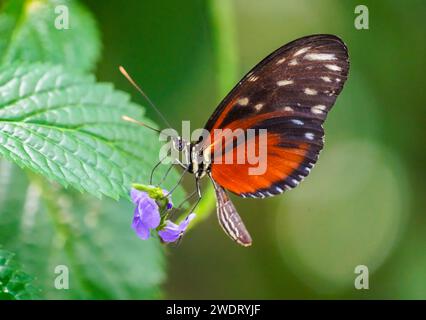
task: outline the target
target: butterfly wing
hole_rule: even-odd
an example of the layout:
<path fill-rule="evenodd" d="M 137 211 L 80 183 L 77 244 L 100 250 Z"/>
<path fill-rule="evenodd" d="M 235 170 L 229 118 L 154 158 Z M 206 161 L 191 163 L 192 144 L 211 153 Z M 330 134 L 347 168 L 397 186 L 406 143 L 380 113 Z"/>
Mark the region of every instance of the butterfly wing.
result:
<path fill-rule="evenodd" d="M 232 202 L 229 198 L 225 190 L 220 186 L 212 179 L 216 195 L 217 205 L 217 214 L 219 222 L 226 234 L 227 234 L 235 241 L 239 244 L 246 247 L 252 245 L 252 239 L 236 209 Z"/>
<path fill-rule="evenodd" d="M 346 46 L 338 37 L 331 35 L 314 35 L 298 39 L 280 48 L 267 57 L 251 70 L 236 86 L 221 103 L 209 119 L 205 127 L 210 133 L 209 145 L 204 145 L 211 158 L 211 176 L 222 187 L 240 196 L 247 197 L 265 197 L 279 194 L 297 185 L 308 174 L 315 163 L 323 146 L 324 131 L 322 125 L 342 88 L 347 78 L 349 67 L 348 55 Z M 238 129 L 246 134 L 249 129 L 266 129 L 267 133 L 258 133 L 253 137 L 246 136 L 245 156 L 249 156 L 249 150 L 259 150 L 259 164 L 227 162 L 223 159 L 231 153 L 235 160 L 238 152 L 235 140 L 239 141 L 237 136 L 228 139 L 221 145 L 215 142 L 223 139 L 227 134 L 215 135 L 215 129 L 234 131 Z M 262 141 L 266 142 L 267 152 L 263 156 L 258 148 Z M 260 165 L 266 169 L 260 174 L 252 174 Z M 223 152 L 218 152 L 218 144 Z"/>

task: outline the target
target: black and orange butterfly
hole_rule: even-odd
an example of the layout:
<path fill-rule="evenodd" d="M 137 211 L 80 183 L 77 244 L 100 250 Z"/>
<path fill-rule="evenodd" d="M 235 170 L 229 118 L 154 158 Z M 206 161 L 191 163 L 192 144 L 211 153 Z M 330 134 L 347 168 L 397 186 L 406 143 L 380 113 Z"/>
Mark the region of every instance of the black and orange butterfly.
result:
<path fill-rule="evenodd" d="M 240 245 L 251 246 L 252 239 L 236 209 L 227 194 L 227 190 L 241 197 L 262 198 L 274 196 L 297 186 L 309 173 L 316 161 L 324 143 L 323 123 L 348 77 L 349 63 L 347 47 L 338 36 L 324 34 L 307 36 L 288 43 L 268 56 L 252 69 L 233 89 L 219 105 L 207 122 L 205 128 L 210 134 L 209 139 L 202 137 L 195 143 L 186 142 L 180 137 L 173 138 L 173 145 L 175 149 L 189 156 L 189 161 L 185 163 L 179 162 L 185 171 L 195 175 L 199 203 L 201 196 L 199 180 L 205 175 L 209 176 L 214 186 L 217 199 L 217 213 L 220 224 L 228 235 Z M 254 164 L 245 163 L 226 163 L 222 158 L 232 153 L 235 159 L 237 155 L 237 144 L 233 135 L 227 142 L 227 137 L 213 135 L 215 129 L 246 132 L 250 129 L 266 129 L 266 155 L 260 158 L 264 163 L 266 169 L 261 175 L 253 175 L 249 173 Z M 260 143 L 260 133 L 246 140 L 247 148 L 251 144 L 255 146 Z M 220 143 L 220 150 L 216 149 L 218 138 L 221 142 L 225 137 L 225 144 Z"/>

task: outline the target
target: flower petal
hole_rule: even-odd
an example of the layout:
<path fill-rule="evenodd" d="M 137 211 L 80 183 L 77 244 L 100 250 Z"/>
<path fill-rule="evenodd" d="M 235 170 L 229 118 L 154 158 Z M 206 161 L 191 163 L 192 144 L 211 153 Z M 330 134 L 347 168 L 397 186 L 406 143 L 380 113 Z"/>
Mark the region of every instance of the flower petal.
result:
<path fill-rule="evenodd" d="M 174 242 L 178 240 L 181 234 L 181 229 L 180 231 L 179 226 L 168 220 L 166 223 L 166 225 L 163 229 L 158 232 L 158 234 L 163 241 L 167 243 Z"/>
<path fill-rule="evenodd" d="M 138 207 L 137 207 L 140 218 L 143 224 L 150 228 L 156 228 L 159 226 L 161 218 L 160 216 L 159 209 L 155 201 L 152 199 L 148 197 L 149 198 L 142 200 L 144 201 L 139 202 Z"/>
<path fill-rule="evenodd" d="M 138 237 L 144 240 L 147 240 L 150 236 L 150 229 L 141 222 L 141 220 L 140 220 L 135 217 L 133 220 L 132 227 L 135 231 Z"/>
<path fill-rule="evenodd" d="M 195 217 L 195 213 L 192 213 L 189 215 L 178 225 L 174 223 L 169 220 L 166 221 L 166 226 L 161 230 L 158 233 L 162 240 L 167 243 L 174 242 L 178 240 L 185 231 L 189 224 L 191 220 Z"/>
<path fill-rule="evenodd" d="M 148 194 L 145 192 L 132 188 L 130 193 L 132 201 L 133 202 L 136 204 L 137 204 L 144 199 L 149 198 Z"/>
<path fill-rule="evenodd" d="M 160 223 L 161 219 L 158 206 L 155 200 L 151 199 L 146 192 L 138 190 L 132 188 L 131 193 L 131 197 L 136 206 L 132 223 L 132 227 L 140 238 L 144 240 L 150 238 L 150 229 L 154 229 L 158 227 Z"/>
<path fill-rule="evenodd" d="M 182 232 L 184 232 L 188 226 L 190 222 L 190 221 L 194 219 L 196 215 L 195 213 L 192 213 L 188 215 L 185 220 L 180 223 L 179 227 Z"/>

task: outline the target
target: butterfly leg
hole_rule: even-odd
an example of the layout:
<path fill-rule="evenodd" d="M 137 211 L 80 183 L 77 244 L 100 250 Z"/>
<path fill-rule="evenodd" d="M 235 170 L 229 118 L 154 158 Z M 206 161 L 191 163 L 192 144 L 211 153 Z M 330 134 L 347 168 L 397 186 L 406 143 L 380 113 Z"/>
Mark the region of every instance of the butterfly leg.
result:
<path fill-rule="evenodd" d="M 195 203 L 191 209 L 189 213 L 195 212 L 194 211 L 195 209 L 198 205 L 202 198 L 202 196 L 200 182 L 199 178 L 196 178 L 196 191 L 193 192 L 197 192 L 198 198 Z"/>
<path fill-rule="evenodd" d="M 184 199 L 176 208 L 177 211 L 181 210 L 184 204 L 194 197 L 197 193 L 197 190 L 194 190 L 191 194 Z"/>
<path fill-rule="evenodd" d="M 166 197 L 170 196 L 177 188 L 181 183 L 185 175 L 188 171 L 188 168 L 186 168 L 182 173 L 177 183 L 165 196 Z"/>
<path fill-rule="evenodd" d="M 184 204 L 194 197 L 196 195 L 198 195 L 198 197 L 190 212 L 194 212 L 193 211 L 201 200 L 201 189 L 200 184 L 198 179 L 196 179 L 196 189 L 187 197 L 179 204 L 176 208 L 177 211 L 181 210 Z"/>
<path fill-rule="evenodd" d="M 174 165 L 172 164 L 171 164 L 162 178 L 159 183 L 156 184 L 156 186 L 161 186 L 161 184 L 165 181 L 167 177 Z"/>
<path fill-rule="evenodd" d="M 184 204 L 190 200 L 196 195 L 198 195 L 198 197 L 193 207 L 191 208 L 190 212 L 191 214 L 201 200 L 201 190 L 199 182 L 197 182 L 199 180 L 196 180 L 196 188 L 191 194 L 184 199 L 176 208 L 172 208 L 175 210 L 173 212 L 178 212 L 183 208 Z M 172 215 L 174 213 L 170 214 Z"/>
<path fill-rule="evenodd" d="M 182 173 L 179 179 L 177 184 L 166 194 L 165 193 L 164 198 L 166 198 L 170 196 L 176 189 L 181 183 L 185 175 L 188 171 L 186 168 Z M 192 194 L 187 198 L 180 204 L 178 208 L 174 209 L 177 210 L 178 210 L 182 204 L 193 196 L 193 194 Z M 160 213 L 161 217 L 167 210 L 167 208 L 166 208 Z M 194 192 L 195 194 L 195 191 Z"/>
<path fill-rule="evenodd" d="M 151 171 L 150 176 L 150 185 L 152 185 L 153 176 L 155 171 L 159 166 L 166 158 L 169 155 L 164 156 L 161 160 L 160 158 L 160 160 L 153 168 Z"/>

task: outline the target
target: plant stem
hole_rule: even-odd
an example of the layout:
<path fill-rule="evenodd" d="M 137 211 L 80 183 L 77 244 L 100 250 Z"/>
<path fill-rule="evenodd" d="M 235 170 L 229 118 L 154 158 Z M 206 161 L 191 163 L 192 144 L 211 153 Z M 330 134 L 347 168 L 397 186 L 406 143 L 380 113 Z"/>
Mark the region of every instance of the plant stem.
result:
<path fill-rule="evenodd" d="M 232 0 L 209 0 L 212 29 L 217 72 L 218 94 L 220 98 L 223 98 L 231 89 L 237 80 L 238 74 L 238 54 L 235 21 L 235 17 Z"/>
<path fill-rule="evenodd" d="M 216 72 L 218 95 L 221 99 L 228 93 L 237 80 L 238 74 L 238 53 L 236 36 L 235 17 L 232 0 L 209 0 L 208 3 L 215 57 Z M 198 213 L 196 217 L 190 225 L 191 227 L 204 220 L 214 211 L 216 203 L 216 199 L 213 185 L 210 183 L 203 193 L 203 197 L 198 206 Z"/>

